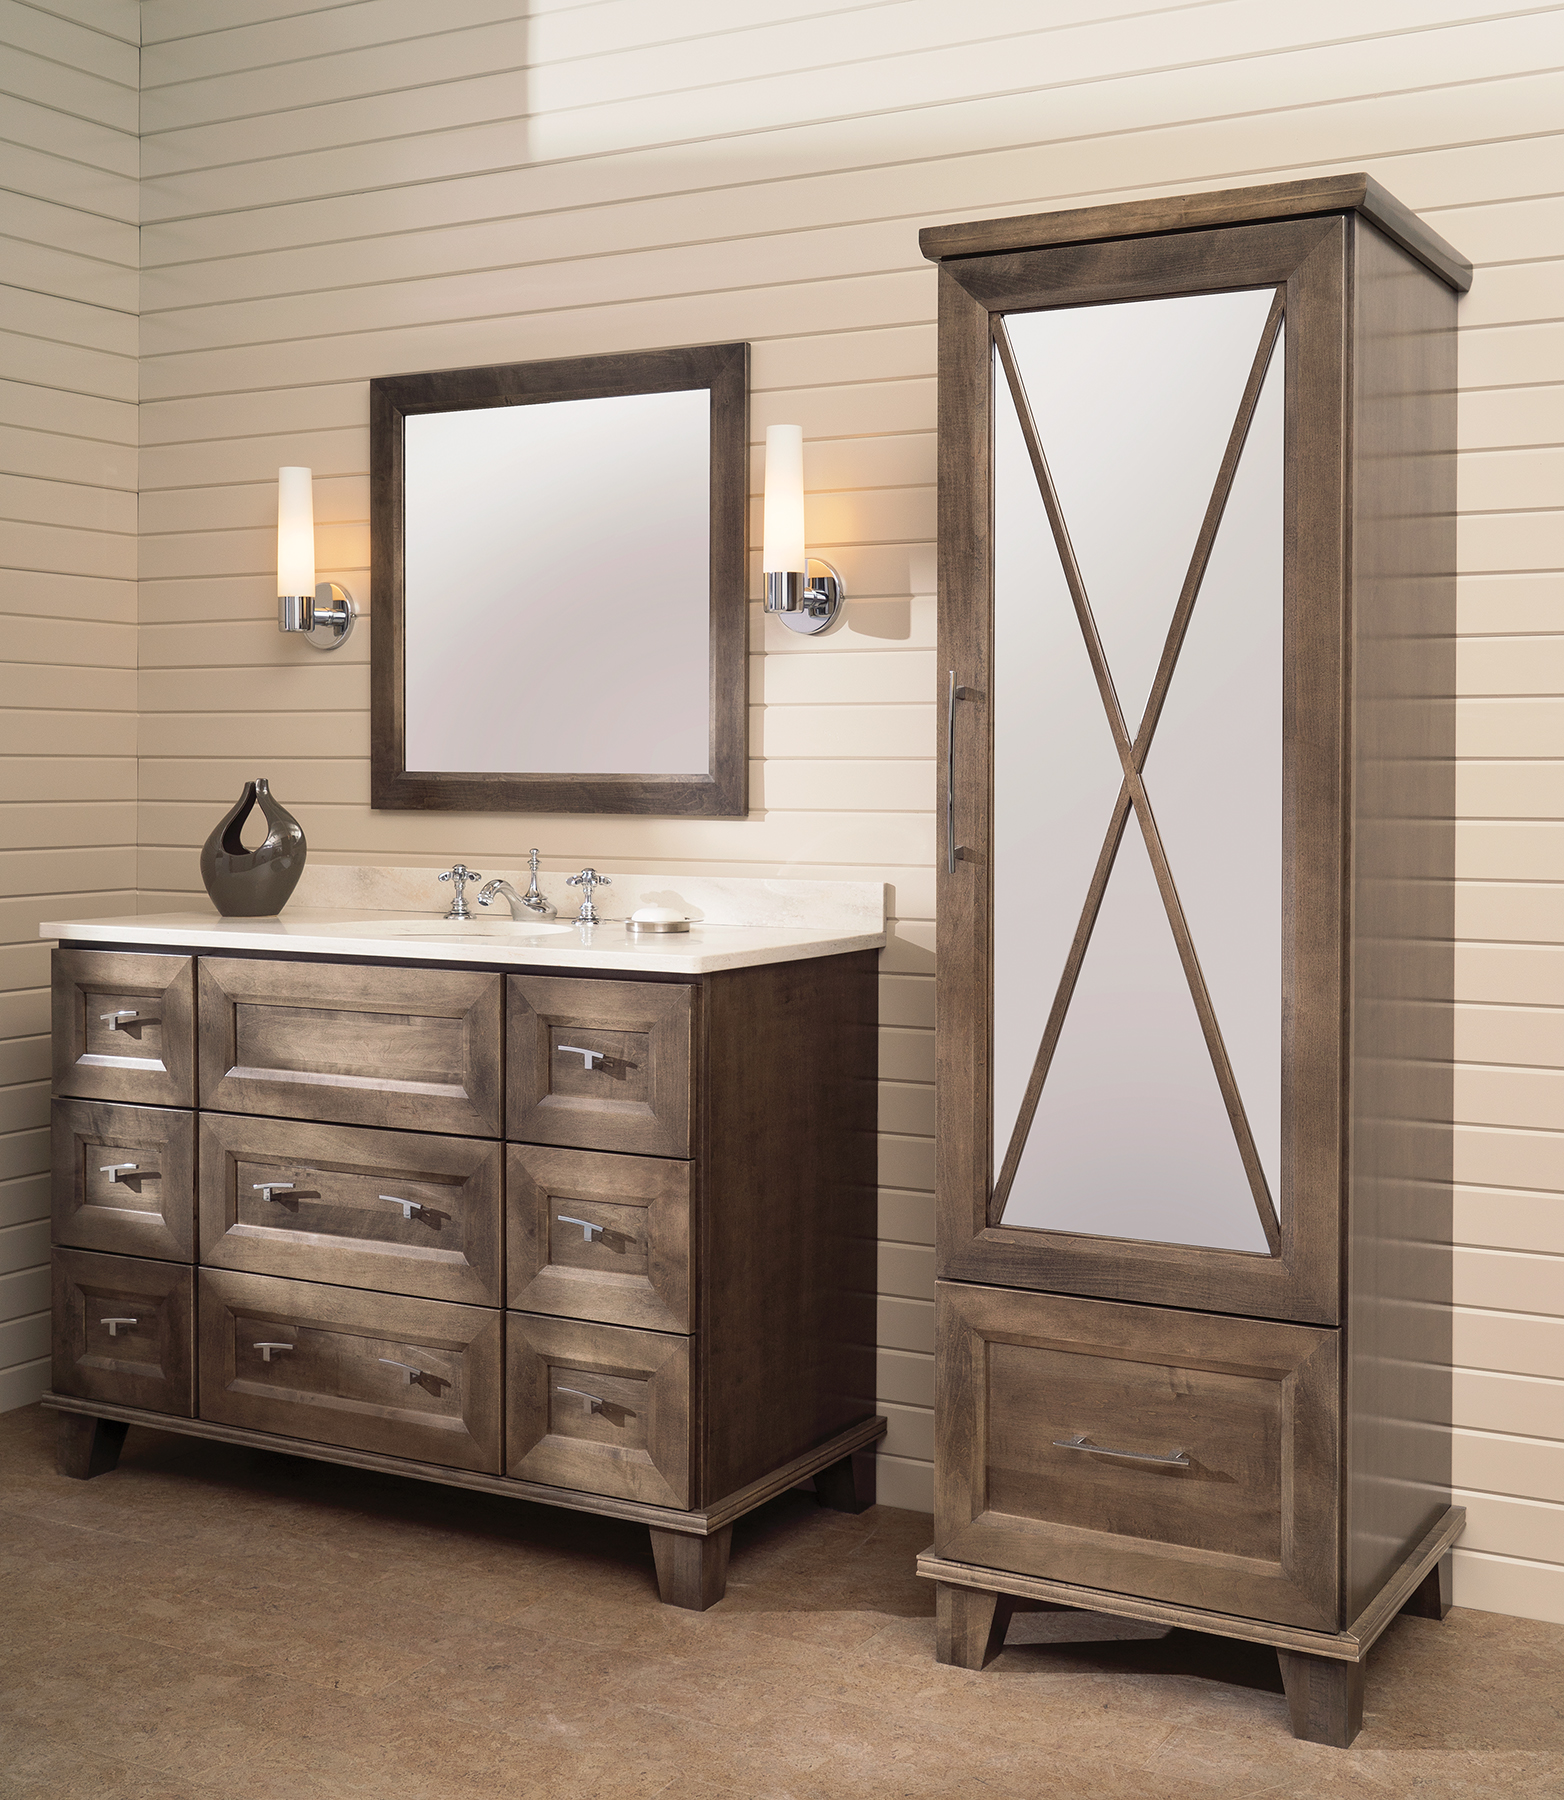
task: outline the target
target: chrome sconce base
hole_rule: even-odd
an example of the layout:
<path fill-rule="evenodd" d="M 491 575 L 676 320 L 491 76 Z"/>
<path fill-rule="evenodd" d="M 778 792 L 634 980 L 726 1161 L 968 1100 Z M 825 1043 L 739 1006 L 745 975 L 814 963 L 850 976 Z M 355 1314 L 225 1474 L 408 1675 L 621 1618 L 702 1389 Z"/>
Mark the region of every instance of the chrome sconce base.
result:
<path fill-rule="evenodd" d="M 318 584 L 313 595 L 280 596 L 278 600 L 278 625 L 281 632 L 302 634 L 307 642 L 317 650 L 329 651 L 340 647 L 351 634 L 358 612 L 357 605 L 346 591 L 328 580 Z"/>
<path fill-rule="evenodd" d="M 825 573 L 769 572 L 765 574 L 765 612 L 778 616 L 789 629 L 799 633 L 813 635 L 828 629 L 836 620 L 845 601 L 845 587 L 839 574 L 833 566 L 819 558 L 808 557 L 810 571 L 818 569 Z"/>

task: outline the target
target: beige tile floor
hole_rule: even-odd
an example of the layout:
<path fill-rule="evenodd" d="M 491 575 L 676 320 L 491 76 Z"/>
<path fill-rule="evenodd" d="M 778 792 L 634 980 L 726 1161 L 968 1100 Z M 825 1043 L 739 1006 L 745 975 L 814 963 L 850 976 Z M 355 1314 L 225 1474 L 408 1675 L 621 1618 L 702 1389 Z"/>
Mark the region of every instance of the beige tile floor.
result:
<path fill-rule="evenodd" d="M 1564 1796 L 1564 1628 L 1457 1609 L 1444 1624 L 1398 1619 L 1368 1665 L 1365 1730 L 1345 1753 L 1291 1739 L 1273 1656 L 1258 1648 L 1061 1612 L 1017 1619 L 1007 1651 L 980 1675 L 933 1662 L 932 1592 L 911 1570 L 932 1529 L 926 1516 L 881 1507 L 855 1518 L 820 1510 L 808 1494 L 788 1494 L 736 1528 L 727 1600 L 703 1616 L 659 1606 L 645 1532 L 615 1523 L 133 1428 L 118 1471 L 85 1484 L 54 1475 L 52 1417 L 33 1407 L 0 1416 L 0 1796 L 7 1800 L 619 1800 L 956 1800 L 960 1797 L 1337 1796 Z"/>

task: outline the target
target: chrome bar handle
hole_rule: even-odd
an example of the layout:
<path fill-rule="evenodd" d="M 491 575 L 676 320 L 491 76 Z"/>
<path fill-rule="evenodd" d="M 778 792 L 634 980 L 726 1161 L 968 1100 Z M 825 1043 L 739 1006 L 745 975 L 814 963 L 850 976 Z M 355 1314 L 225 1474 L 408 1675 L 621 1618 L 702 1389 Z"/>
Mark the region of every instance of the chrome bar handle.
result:
<path fill-rule="evenodd" d="M 973 690 L 957 684 L 957 672 L 953 668 L 949 672 L 949 688 L 947 710 L 946 824 L 946 857 L 948 874 L 955 874 L 961 853 L 956 841 L 954 781 L 955 771 L 955 706 L 958 701 L 973 699 Z"/>
<path fill-rule="evenodd" d="M 381 1194 L 376 1197 L 382 1201 L 402 1207 L 404 1220 L 410 1220 L 415 1212 L 421 1212 L 424 1204 L 394 1196 Z"/>
<path fill-rule="evenodd" d="M 139 1164 L 132 1162 L 99 1166 L 98 1172 L 110 1174 L 111 1183 L 117 1183 L 127 1174 L 133 1173 L 142 1174 L 151 1174 L 157 1172 L 150 1170 L 142 1170 Z"/>
<path fill-rule="evenodd" d="M 111 1031 L 119 1029 L 125 1024 L 141 1020 L 141 1015 L 137 1009 L 123 1009 L 99 1016 L 100 1022 L 106 1023 Z"/>
<path fill-rule="evenodd" d="M 287 1342 L 258 1342 L 251 1346 L 261 1351 L 264 1361 L 269 1364 L 274 1352 L 290 1351 L 296 1346 Z"/>
<path fill-rule="evenodd" d="M 594 1235 L 602 1237 L 604 1230 L 602 1226 L 586 1220 L 568 1215 L 556 1215 L 557 1222 L 566 1223 L 580 1226 L 583 1231 L 583 1241 L 589 1243 L 593 1240 Z"/>
<path fill-rule="evenodd" d="M 606 1053 L 561 1043 L 555 1046 L 558 1052 L 578 1054 L 583 1057 L 585 1072 L 592 1072 L 595 1063 L 607 1061 Z"/>
<path fill-rule="evenodd" d="M 408 1378 L 408 1385 L 414 1385 L 422 1379 L 424 1371 L 414 1365 L 410 1365 L 395 1359 L 380 1357 L 378 1362 L 406 1370 Z"/>
<path fill-rule="evenodd" d="M 1103 1447 L 1090 1442 L 1083 1433 L 1069 1440 L 1053 1440 L 1053 1447 L 1084 1451 L 1093 1454 L 1171 1466 L 1190 1467 L 1190 1459 L 1184 1451 L 1178 1450 L 1164 1455 Z"/>
<path fill-rule="evenodd" d="M 252 1191 L 258 1191 L 262 1193 L 264 1201 L 269 1203 L 274 1201 L 274 1194 L 293 1191 L 295 1184 L 291 1182 L 273 1182 L 252 1184 Z"/>
<path fill-rule="evenodd" d="M 100 1324 L 108 1327 L 110 1338 L 117 1337 L 117 1328 L 124 1326 L 135 1326 L 139 1321 L 133 1317 L 111 1317 L 100 1319 Z"/>
<path fill-rule="evenodd" d="M 600 1413 L 604 1403 L 601 1397 L 574 1388 L 556 1384 L 556 1392 L 569 1394 L 586 1399 L 589 1403 L 589 1413 L 594 1414 Z"/>

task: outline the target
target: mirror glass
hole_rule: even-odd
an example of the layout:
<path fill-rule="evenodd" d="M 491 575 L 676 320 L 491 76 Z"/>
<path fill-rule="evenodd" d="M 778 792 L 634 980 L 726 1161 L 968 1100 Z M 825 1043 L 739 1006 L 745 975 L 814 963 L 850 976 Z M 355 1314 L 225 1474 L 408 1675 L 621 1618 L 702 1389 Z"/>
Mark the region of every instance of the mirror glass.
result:
<path fill-rule="evenodd" d="M 706 388 L 415 414 L 405 420 L 404 587 L 406 766 L 409 771 L 685 774 L 708 771 L 711 396 Z"/>

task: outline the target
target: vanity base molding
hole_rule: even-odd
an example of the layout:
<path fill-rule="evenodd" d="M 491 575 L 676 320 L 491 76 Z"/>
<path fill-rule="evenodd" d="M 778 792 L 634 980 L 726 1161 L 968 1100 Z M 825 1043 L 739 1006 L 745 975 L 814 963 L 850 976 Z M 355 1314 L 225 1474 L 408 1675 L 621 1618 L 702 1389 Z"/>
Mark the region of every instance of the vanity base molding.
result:
<path fill-rule="evenodd" d="M 937 1662 L 979 1671 L 1003 1650 L 1006 1630 L 1014 1612 L 1052 1608 L 1095 1612 L 1272 1646 L 1277 1650 L 1295 1737 L 1336 1747 L 1349 1746 L 1362 1722 L 1362 1661 L 1398 1613 L 1441 1620 L 1449 1609 L 1450 1548 L 1465 1527 L 1465 1508 L 1452 1505 L 1407 1556 L 1352 1625 L 1340 1632 L 1325 1632 L 962 1563 L 925 1551 L 918 1557 L 917 1574 L 937 1585 Z"/>
<path fill-rule="evenodd" d="M 61 1475 L 85 1480 L 115 1468 L 128 1426 L 134 1425 L 498 1495 L 504 1497 L 646 1524 L 651 1530 L 661 1597 L 665 1603 L 702 1611 L 722 1598 L 732 1523 L 805 1479 L 814 1477 L 821 1505 L 854 1513 L 874 1503 L 871 1447 L 887 1432 L 886 1418 L 873 1416 L 817 1445 L 764 1477 L 708 1506 L 688 1511 L 551 1486 L 200 1420 L 48 1393 L 41 1403 L 60 1414 L 57 1467 Z M 681 1548 L 679 1538 L 711 1543 L 711 1550 Z"/>

